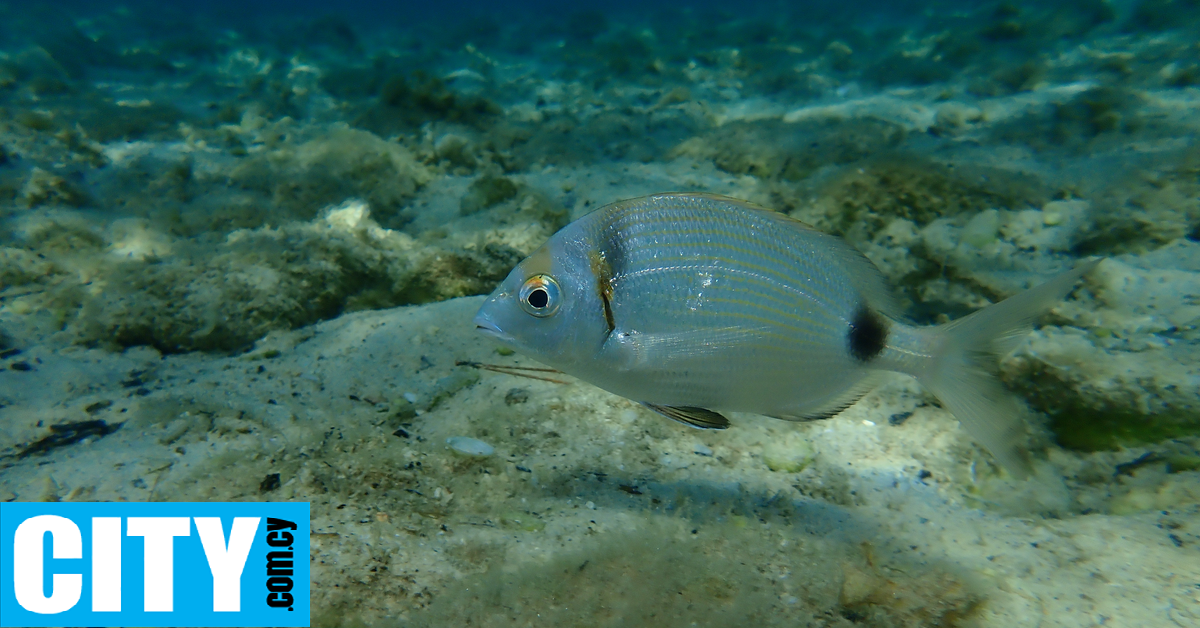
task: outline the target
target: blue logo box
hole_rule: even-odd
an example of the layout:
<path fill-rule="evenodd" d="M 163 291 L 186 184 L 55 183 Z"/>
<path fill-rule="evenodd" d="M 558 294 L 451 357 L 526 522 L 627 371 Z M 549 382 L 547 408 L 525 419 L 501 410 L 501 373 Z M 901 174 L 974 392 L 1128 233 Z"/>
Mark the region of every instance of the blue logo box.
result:
<path fill-rule="evenodd" d="M 201 626 L 308 627 L 310 622 L 309 503 L 222 502 L 218 503 L 0 503 L 0 627 L 47 626 L 79 627 L 138 626 L 186 627 Z"/>

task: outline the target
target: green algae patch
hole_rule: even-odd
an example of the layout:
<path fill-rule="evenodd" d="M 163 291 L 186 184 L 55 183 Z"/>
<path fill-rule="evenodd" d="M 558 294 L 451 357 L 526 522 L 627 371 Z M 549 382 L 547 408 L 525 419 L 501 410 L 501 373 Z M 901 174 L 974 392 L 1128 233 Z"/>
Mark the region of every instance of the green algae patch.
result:
<path fill-rule="evenodd" d="M 516 184 L 509 178 L 493 174 L 486 174 L 473 181 L 460 201 L 460 210 L 462 214 L 467 215 L 479 212 L 515 197 L 518 192 Z"/>
<path fill-rule="evenodd" d="M 1200 436 L 1200 412 L 1193 410 L 1177 410 L 1148 415 L 1127 410 L 1113 409 L 1097 409 L 1078 402 L 1072 402 L 1049 411 L 1051 428 L 1057 442 L 1064 447 L 1088 452 L 1120 449 L 1126 447 L 1156 443 L 1175 438 L 1194 436 Z"/>
<path fill-rule="evenodd" d="M 147 139 L 173 139 L 179 135 L 178 124 L 187 121 L 187 116 L 178 108 L 168 103 L 146 101 L 130 102 L 114 102 L 96 98 L 81 104 L 77 111 L 68 111 L 67 115 L 76 121 L 89 137 L 99 142 L 128 141 Z"/>
<path fill-rule="evenodd" d="M 1082 150 L 1099 146 L 1106 142 L 1128 141 L 1128 136 L 1144 131 L 1154 132 L 1157 123 L 1143 111 L 1147 101 L 1139 91 L 1120 86 L 1097 86 L 1078 93 L 1069 98 L 1034 108 L 995 127 L 991 134 L 994 141 L 1018 144 L 1026 144 L 1036 149 L 1060 148 Z"/>
<path fill-rule="evenodd" d="M 452 122 L 482 127 L 499 116 L 502 109 L 484 96 L 465 94 L 453 91 L 442 79 L 418 70 L 409 74 L 380 75 L 387 72 L 385 64 L 368 73 L 371 81 L 378 85 L 375 101 L 365 108 L 353 121 L 354 126 L 385 136 L 411 131 L 428 122 L 435 121 Z M 352 71 L 332 74 L 323 84 L 334 94 L 352 95 L 357 88 L 345 84 L 355 81 L 358 75 Z"/>
<path fill-rule="evenodd" d="M 0 278 L 6 286 L 38 285 L 11 304 L 15 313 L 48 315 L 73 343 L 115 349 L 146 344 L 166 354 L 188 351 L 238 352 L 272 331 L 294 329 L 352 311 L 409 305 L 489 292 L 526 253 L 506 245 L 503 234 L 494 234 L 460 247 L 453 243 L 421 242 L 404 233 L 380 227 L 363 201 L 354 200 L 326 209 L 313 221 L 235 230 L 223 238 L 176 238 L 147 219 L 124 219 L 102 227 L 81 214 L 59 210 L 28 212 L 22 222 L 23 247 L 0 247 Z"/>
<path fill-rule="evenodd" d="M 544 530 L 546 524 L 541 519 L 530 513 L 519 511 L 506 511 L 499 516 L 498 521 L 501 527 L 507 529 L 528 532 L 540 532 Z"/>
<path fill-rule="evenodd" d="M 1105 394 L 1099 391 L 1079 387 L 1055 375 L 1054 369 L 1042 364 L 1030 364 L 1025 373 L 1012 382 L 1024 396 L 1031 407 L 1048 415 L 1050 428 L 1057 443 L 1066 448 L 1089 452 L 1117 450 L 1121 448 L 1158 443 L 1171 439 L 1200 435 L 1200 410 L 1189 406 L 1186 399 L 1164 399 L 1154 395 L 1148 381 L 1144 398 L 1125 393 Z"/>
<path fill-rule="evenodd" d="M 64 205 L 74 207 L 83 207 L 92 202 L 85 190 L 66 179 L 39 168 L 34 167 L 18 194 L 18 198 L 21 205 L 30 208 L 38 207 L 44 205 Z"/>
<path fill-rule="evenodd" d="M 1075 237 L 1077 253 L 1086 254 L 1143 253 L 1188 237 L 1200 230 L 1200 148 L 1191 148 L 1171 160 L 1170 164 L 1157 171 L 1137 169 L 1118 177 L 1095 194 L 1097 201 L 1089 221 Z"/>
<path fill-rule="evenodd" d="M 430 255 L 406 235 L 378 228 L 363 203 L 356 201 L 328 210 L 323 217 L 311 223 L 292 224 L 276 229 L 239 230 L 215 247 L 205 248 L 191 242 L 176 242 L 170 255 L 128 259 L 100 258 L 102 275 L 95 281 L 105 289 L 56 294 L 55 300 L 71 299 L 64 306 L 78 308 L 69 328 L 80 344 L 121 347 L 149 344 L 165 354 L 196 350 L 237 352 L 273 330 L 291 329 L 336 316 L 361 299 L 387 306 L 401 305 L 403 288 Z"/>
<path fill-rule="evenodd" d="M 798 217 L 812 219 L 817 226 L 844 235 L 853 242 L 870 240 L 896 218 L 902 218 L 921 228 L 939 219 L 1000 208 L 1017 209 L 1040 207 L 1052 198 L 1053 190 L 1031 175 L 997 168 L 963 165 L 947 165 L 918 154 L 894 153 L 873 158 L 843 168 L 817 185 L 817 202 Z"/>
<path fill-rule="evenodd" d="M 1200 455 L 1192 455 L 1181 454 L 1166 457 L 1167 468 L 1170 473 L 1179 473 L 1200 470 Z"/>
<path fill-rule="evenodd" d="M 388 227 L 420 187 L 432 180 L 434 174 L 402 146 L 361 130 L 333 127 L 297 141 L 280 140 L 267 150 L 255 153 L 240 162 L 228 175 L 230 186 L 243 192 L 250 192 L 268 202 L 266 220 L 310 219 L 323 207 L 352 198 L 361 198 L 369 204 L 378 220 Z M 302 135 L 299 130 L 284 124 L 263 127 L 264 122 L 248 119 L 241 124 L 242 132 L 255 136 Z"/>
<path fill-rule="evenodd" d="M 441 251 L 437 254 L 424 257 L 417 271 L 407 278 L 405 285 L 396 293 L 396 299 L 403 304 L 420 304 L 460 297 L 487 293 L 524 257 L 523 253 L 503 244 L 488 244 L 478 251 Z"/>
<path fill-rule="evenodd" d="M 36 282 L 55 273 L 54 266 L 32 252 L 22 249 L 10 247 L 0 247 L 0 285 L 7 287 L 14 287 Z"/>
<path fill-rule="evenodd" d="M 852 163 L 878 152 L 899 146 L 907 136 L 905 130 L 897 124 L 872 118 L 808 123 L 787 123 L 776 120 L 745 122 L 732 122 L 683 142 L 669 154 L 668 158 L 684 156 L 711 160 L 720 169 L 733 174 L 748 174 L 764 179 L 780 179 L 786 181 L 800 181 L 822 167 Z"/>

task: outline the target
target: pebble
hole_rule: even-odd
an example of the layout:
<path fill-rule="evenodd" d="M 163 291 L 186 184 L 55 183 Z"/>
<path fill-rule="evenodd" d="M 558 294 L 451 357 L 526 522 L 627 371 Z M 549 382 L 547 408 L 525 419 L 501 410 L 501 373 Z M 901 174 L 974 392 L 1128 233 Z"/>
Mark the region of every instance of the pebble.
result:
<path fill-rule="evenodd" d="M 960 241 L 976 248 L 982 248 L 995 240 L 1000 226 L 1000 218 L 998 210 L 990 209 L 981 212 L 970 219 L 962 231 Z"/>
<path fill-rule="evenodd" d="M 768 445 L 762 452 L 763 459 L 769 469 L 775 472 L 798 473 L 808 466 L 816 457 L 816 453 L 811 443 L 806 440 L 800 440 L 789 444 L 779 442 Z"/>
<path fill-rule="evenodd" d="M 476 457 L 486 457 L 494 454 L 494 447 L 483 441 L 474 438 L 461 436 L 446 438 L 447 445 L 454 451 L 464 455 Z"/>

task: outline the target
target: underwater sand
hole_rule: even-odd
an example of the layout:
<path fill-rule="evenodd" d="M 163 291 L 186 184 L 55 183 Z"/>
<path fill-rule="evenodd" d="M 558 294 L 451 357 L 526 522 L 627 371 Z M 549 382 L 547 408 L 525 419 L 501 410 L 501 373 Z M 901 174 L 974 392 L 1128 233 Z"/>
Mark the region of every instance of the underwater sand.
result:
<path fill-rule="evenodd" d="M 401 24 L 294 14 L 234 22 L 138 7 L 67 13 L 38 5 L 0 4 L 0 486 L 0 500 L 294 500 L 312 503 L 313 625 L 828 626 L 1200 626 L 1200 46 L 1200 9 L 1190 2 L 984 3 L 891 20 L 832 7 L 730 15 L 706 10 L 479 16 Z M 475 334 L 471 319 L 486 293 L 522 258 L 568 221 L 615 200 L 661 191 L 709 191 L 755 201 L 845 237 L 883 269 L 913 320 L 930 325 L 962 316 L 1096 255 L 1106 260 L 998 364 L 1003 382 L 1030 405 L 1037 478 L 1010 479 L 916 381 L 896 375 L 832 420 L 798 424 L 739 414 L 727 432 L 697 432 L 567 376 L 546 382 L 458 364 L 538 365 Z M 448 447 L 454 437 L 474 437 L 495 449 L 483 457 Z"/>

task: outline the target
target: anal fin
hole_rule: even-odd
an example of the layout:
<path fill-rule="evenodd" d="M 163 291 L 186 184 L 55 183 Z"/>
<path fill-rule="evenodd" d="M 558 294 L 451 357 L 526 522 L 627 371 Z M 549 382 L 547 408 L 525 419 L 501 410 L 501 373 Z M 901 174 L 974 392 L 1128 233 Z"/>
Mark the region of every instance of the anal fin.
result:
<path fill-rule="evenodd" d="M 867 373 L 845 389 L 833 395 L 814 404 L 790 408 L 782 412 L 766 415 L 781 420 L 804 422 L 829 419 L 839 414 L 856 403 L 879 383 L 879 378 L 876 373 Z"/>
<path fill-rule="evenodd" d="M 665 406 L 642 402 L 644 406 L 668 418 L 698 429 L 727 429 L 730 425 L 728 419 L 721 414 L 704 408 L 684 406 Z"/>

